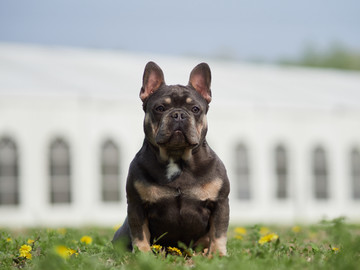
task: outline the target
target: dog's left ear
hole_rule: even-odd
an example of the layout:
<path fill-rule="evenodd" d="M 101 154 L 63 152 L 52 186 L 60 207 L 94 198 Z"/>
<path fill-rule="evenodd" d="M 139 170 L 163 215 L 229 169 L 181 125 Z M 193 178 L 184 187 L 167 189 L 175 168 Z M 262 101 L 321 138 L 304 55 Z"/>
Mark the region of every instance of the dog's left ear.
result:
<path fill-rule="evenodd" d="M 189 83 L 197 92 L 201 94 L 208 103 L 210 103 L 212 98 L 211 95 L 211 91 L 210 87 L 211 83 L 211 72 L 209 67 L 207 63 L 201 63 L 195 67 L 192 71 L 190 75 Z"/>
<path fill-rule="evenodd" d="M 145 68 L 143 76 L 143 84 L 140 93 L 140 97 L 143 102 L 152 94 L 157 90 L 164 84 L 165 84 L 163 72 L 159 66 L 155 63 L 151 61 L 150 62 L 149 61 L 145 67 Z"/>

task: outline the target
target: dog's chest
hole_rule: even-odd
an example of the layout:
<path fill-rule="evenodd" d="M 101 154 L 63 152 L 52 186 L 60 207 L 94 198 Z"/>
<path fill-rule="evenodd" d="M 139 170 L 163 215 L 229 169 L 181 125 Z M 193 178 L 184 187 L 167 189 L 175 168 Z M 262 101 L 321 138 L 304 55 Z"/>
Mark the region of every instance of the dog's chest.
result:
<path fill-rule="evenodd" d="M 144 206 L 145 214 L 148 221 L 151 234 L 157 237 L 167 231 L 168 235 L 164 240 L 170 238 L 176 239 L 175 243 L 180 240 L 186 242 L 187 236 L 190 239 L 195 239 L 200 236 L 205 234 L 208 229 L 211 214 L 216 203 L 222 182 L 220 179 L 215 179 L 205 184 L 185 185 L 176 185 L 176 181 L 164 186 L 156 185 L 136 184 L 137 188 Z"/>
<path fill-rule="evenodd" d="M 180 166 L 171 159 L 170 160 L 170 161 L 166 168 L 166 176 L 168 180 L 170 180 L 175 177 L 181 174 L 181 170 Z"/>
<path fill-rule="evenodd" d="M 192 179 L 187 181 L 183 179 L 178 179 L 174 181 L 162 185 L 143 181 L 136 181 L 134 185 L 141 199 L 144 204 L 156 204 L 161 203 L 165 201 L 171 203 L 180 200 L 203 201 L 210 201 L 214 202 L 217 200 L 223 181 L 219 178 L 215 178 L 211 180 L 204 183 L 197 183 L 196 179 Z"/>

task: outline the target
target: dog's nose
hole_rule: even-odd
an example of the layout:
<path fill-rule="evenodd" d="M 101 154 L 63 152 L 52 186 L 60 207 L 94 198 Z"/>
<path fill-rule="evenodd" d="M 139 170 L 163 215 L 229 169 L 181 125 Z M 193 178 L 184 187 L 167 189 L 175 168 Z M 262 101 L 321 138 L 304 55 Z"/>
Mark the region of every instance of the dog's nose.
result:
<path fill-rule="evenodd" d="M 175 121 L 180 121 L 186 119 L 186 114 L 180 111 L 176 111 L 172 113 L 171 116 Z"/>

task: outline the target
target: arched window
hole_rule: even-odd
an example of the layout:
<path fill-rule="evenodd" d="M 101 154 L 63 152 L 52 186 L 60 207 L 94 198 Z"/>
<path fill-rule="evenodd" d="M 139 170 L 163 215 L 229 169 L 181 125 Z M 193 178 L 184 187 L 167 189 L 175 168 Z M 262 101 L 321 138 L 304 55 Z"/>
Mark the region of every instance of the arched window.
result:
<path fill-rule="evenodd" d="M 235 173 L 236 171 L 237 191 L 237 198 L 243 200 L 249 200 L 251 196 L 250 183 L 250 172 L 249 167 L 248 152 L 246 147 L 244 144 L 240 144 L 236 147 L 235 160 L 236 164 L 236 168 Z"/>
<path fill-rule="evenodd" d="M 326 156 L 325 151 L 322 147 L 318 147 L 314 150 L 313 155 L 313 168 L 314 184 L 315 198 L 318 199 L 326 199 L 329 197 L 328 192 L 328 173 Z"/>
<path fill-rule="evenodd" d="M 50 193 L 51 203 L 55 204 L 62 203 L 71 203 L 71 167 L 69 146 L 64 140 L 59 138 L 53 141 L 50 146 L 49 158 L 50 172 Z"/>
<path fill-rule="evenodd" d="M 102 145 L 101 154 L 101 164 L 102 186 L 102 200 L 105 202 L 115 202 L 120 200 L 119 177 L 120 169 L 119 150 L 116 144 L 112 140 L 108 140 Z"/>
<path fill-rule="evenodd" d="M 352 190 L 352 197 L 355 199 L 360 199 L 360 154 L 359 150 L 355 149 L 354 148 L 351 152 L 351 166 Z"/>
<path fill-rule="evenodd" d="M 279 199 L 286 199 L 288 196 L 288 165 L 287 156 L 285 148 L 281 145 L 280 145 L 276 147 L 275 152 L 275 162 L 276 184 L 276 197 Z"/>
<path fill-rule="evenodd" d="M 18 158 L 17 149 L 16 145 L 12 139 L 5 137 L 0 140 L 0 205 L 16 205 L 19 203 L 18 180 L 19 182 L 18 175 L 19 175 L 18 168 Z"/>

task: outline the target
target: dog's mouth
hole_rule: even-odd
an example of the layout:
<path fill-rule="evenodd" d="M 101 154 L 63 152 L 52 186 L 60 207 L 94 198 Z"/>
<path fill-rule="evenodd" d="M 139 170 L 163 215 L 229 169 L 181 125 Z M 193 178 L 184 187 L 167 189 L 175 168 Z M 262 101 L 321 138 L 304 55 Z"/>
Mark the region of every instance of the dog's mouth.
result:
<path fill-rule="evenodd" d="M 157 136 L 156 141 L 157 144 L 168 149 L 177 150 L 179 150 L 187 148 L 193 148 L 195 147 L 199 144 L 193 140 L 189 139 L 189 138 L 185 132 L 179 128 L 177 129 L 176 129 L 172 132 L 168 134 L 169 135 L 165 137 L 163 136 Z"/>

